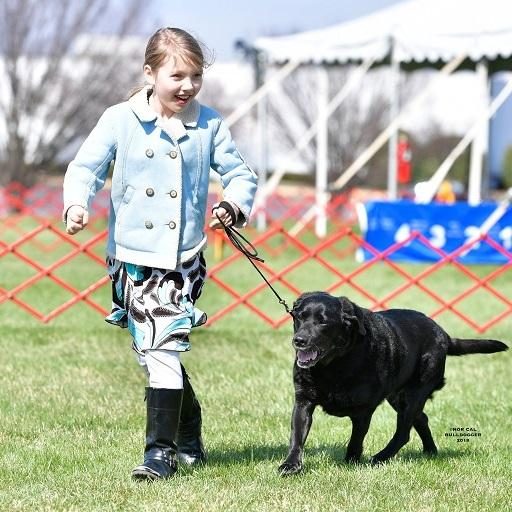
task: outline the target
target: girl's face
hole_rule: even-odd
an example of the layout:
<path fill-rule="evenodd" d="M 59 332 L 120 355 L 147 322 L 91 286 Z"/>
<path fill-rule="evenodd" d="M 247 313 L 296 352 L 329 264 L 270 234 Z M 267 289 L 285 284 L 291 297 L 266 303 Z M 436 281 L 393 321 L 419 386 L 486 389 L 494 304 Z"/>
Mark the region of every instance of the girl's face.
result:
<path fill-rule="evenodd" d="M 153 85 L 152 104 L 153 108 L 162 116 L 169 117 L 183 110 L 199 92 L 201 88 L 203 80 L 203 69 L 183 59 L 171 57 L 161 66 L 157 70 L 152 70 L 150 66 L 144 65 L 144 73 L 150 85 Z"/>

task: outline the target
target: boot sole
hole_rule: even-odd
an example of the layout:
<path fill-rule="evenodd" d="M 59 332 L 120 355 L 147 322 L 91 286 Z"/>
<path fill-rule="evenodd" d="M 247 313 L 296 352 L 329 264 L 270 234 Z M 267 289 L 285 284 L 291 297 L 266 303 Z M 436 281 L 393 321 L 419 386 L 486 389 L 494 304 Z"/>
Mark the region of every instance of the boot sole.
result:
<path fill-rule="evenodd" d="M 133 480 L 138 481 L 149 481 L 162 480 L 167 479 L 173 477 L 176 471 L 170 474 L 164 476 L 146 467 L 141 467 L 133 470 L 131 475 Z"/>
<path fill-rule="evenodd" d="M 153 481 L 157 480 L 161 478 L 157 473 L 153 472 L 147 468 L 141 468 L 139 469 L 134 469 L 132 472 L 132 479 L 138 481 Z"/>

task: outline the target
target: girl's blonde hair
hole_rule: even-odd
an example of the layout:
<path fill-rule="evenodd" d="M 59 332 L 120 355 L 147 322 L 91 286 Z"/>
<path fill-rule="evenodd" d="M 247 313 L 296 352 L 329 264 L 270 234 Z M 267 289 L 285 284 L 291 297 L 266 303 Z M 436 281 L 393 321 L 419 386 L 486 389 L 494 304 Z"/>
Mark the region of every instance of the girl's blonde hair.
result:
<path fill-rule="evenodd" d="M 177 28 L 166 27 L 158 29 L 150 38 L 146 47 L 144 65 L 149 65 L 154 71 L 165 63 L 168 58 L 172 56 L 178 56 L 190 62 L 197 67 L 206 68 L 211 64 L 211 56 L 209 50 L 193 36 L 184 30 Z"/>
<path fill-rule="evenodd" d="M 144 66 L 148 65 L 154 72 L 171 57 L 180 57 L 197 67 L 205 69 L 213 63 L 213 56 L 208 48 L 189 33 L 183 29 L 171 27 L 164 27 L 157 30 L 149 39 L 145 51 Z M 130 92 L 130 97 L 140 91 L 144 87 L 138 87 Z"/>

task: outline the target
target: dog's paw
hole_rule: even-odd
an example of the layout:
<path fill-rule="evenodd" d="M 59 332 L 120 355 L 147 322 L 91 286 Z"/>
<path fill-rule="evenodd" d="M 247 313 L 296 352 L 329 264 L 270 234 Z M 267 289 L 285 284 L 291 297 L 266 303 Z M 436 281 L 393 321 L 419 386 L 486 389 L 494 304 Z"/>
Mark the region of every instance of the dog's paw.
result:
<path fill-rule="evenodd" d="M 361 457 L 360 455 L 356 455 L 356 454 L 351 455 L 347 454 L 345 457 L 345 463 L 350 464 L 356 464 L 360 463 Z"/>
<path fill-rule="evenodd" d="M 375 454 L 377 455 L 372 456 L 369 461 L 369 464 L 373 466 L 379 466 L 383 465 L 390 460 L 390 458 L 381 456 L 379 454 Z"/>
<path fill-rule="evenodd" d="M 287 462 L 285 461 L 284 463 L 280 465 L 278 469 L 280 476 L 289 476 L 294 475 L 299 473 L 303 470 L 303 466 L 302 463 L 298 462 Z"/>
<path fill-rule="evenodd" d="M 424 455 L 425 455 L 428 457 L 434 457 L 438 455 L 438 451 L 435 445 L 433 446 L 424 448 L 423 451 Z"/>

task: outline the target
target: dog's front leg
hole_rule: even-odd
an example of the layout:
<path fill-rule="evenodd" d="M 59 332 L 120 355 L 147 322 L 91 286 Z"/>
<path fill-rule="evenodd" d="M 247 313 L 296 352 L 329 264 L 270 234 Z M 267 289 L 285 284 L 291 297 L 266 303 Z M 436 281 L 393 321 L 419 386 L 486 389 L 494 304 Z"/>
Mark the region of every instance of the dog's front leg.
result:
<path fill-rule="evenodd" d="M 352 432 L 350 440 L 347 447 L 345 459 L 346 462 L 359 462 L 363 449 L 363 442 L 369 428 L 373 412 L 373 411 L 369 414 L 355 417 L 351 417 L 352 425 Z"/>
<path fill-rule="evenodd" d="M 315 406 L 312 402 L 306 401 L 296 401 L 293 410 L 291 424 L 291 432 L 289 449 L 288 454 L 285 460 L 279 467 L 279 471 L 282 477 L 299 473 L 303 468 L 303 450 L 312 422 L 313 413 Z"/>

